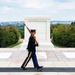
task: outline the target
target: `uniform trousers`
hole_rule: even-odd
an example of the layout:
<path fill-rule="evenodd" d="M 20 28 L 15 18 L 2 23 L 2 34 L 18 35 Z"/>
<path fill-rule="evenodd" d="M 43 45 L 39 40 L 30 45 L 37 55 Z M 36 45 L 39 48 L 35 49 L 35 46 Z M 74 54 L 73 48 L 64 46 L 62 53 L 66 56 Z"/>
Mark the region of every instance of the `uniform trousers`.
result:
<path fill-rule="evenodd" d="M 22 67 L 26 67 L 28 63 L 31 59 L 31 57 L 34 65 L 34 67 L 38 67 L 39 66 L 36 54 L 36 52 L 30 52 L 29 50 L 28 55 L 22 65 Z"/>

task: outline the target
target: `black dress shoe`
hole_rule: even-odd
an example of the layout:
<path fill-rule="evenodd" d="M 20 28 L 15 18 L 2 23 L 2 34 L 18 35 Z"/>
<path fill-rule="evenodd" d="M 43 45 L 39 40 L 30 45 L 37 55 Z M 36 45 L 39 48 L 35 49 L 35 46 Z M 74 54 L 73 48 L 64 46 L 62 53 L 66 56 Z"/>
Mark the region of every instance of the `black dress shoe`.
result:
<path fill-rule="evenodd" d="M 26 70 L 26 68 L 22 66 L 20 67 L 24 70 Z"/>
<path fill-rule="evenodd" d="M 44 67 L 42 66 L 39 66 L 35 68 L 40 69 Z"/>

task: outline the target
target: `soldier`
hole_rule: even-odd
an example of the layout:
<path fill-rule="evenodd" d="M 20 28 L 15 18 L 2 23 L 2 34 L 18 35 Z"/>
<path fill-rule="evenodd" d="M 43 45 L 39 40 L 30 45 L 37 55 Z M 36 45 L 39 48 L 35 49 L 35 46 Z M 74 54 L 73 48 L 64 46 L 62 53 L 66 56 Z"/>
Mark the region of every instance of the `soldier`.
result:
<path fill-rule="evenodd" d="M 26 69 L 26 67 L 31 58 L 32 58 L 33 64 L 34 64 L 34 68 L 38 69 L 43 67 L 44 66 L 39 66 L 36 54 L 36 46 L 38 46 L 38 43 L 36 41 L 36 36 L 35 38 L 36 30 L 31 30 L 31 35 L 29 39 L 28 46 L 27 45 L 28 54 L 27 58 L 26 58 L 21 67 L 22 69 Z M 33 36 L 34 36 L 34 37 L 33 38 Z"/>

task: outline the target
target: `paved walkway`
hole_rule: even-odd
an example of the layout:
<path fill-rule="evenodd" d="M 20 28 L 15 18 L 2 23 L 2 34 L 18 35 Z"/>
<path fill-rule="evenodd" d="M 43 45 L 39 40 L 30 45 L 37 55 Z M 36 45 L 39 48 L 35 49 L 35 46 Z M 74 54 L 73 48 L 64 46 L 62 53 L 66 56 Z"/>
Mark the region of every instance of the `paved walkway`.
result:
<path fill-rule="evenodd" d="M 64 68 L 71 68 L 75 67 L 75 57 L 74 52 L 75 54 L 75 49 L 73 48 L 74 49 L 70 48 L 57 48 L 53 51 L 49 50 L 51 51 L 36 51 L 39 53 L 45 53 L 46 57 L 42 57 L 40 58 L 39 59 L 40 55 L 38 55 L 39 64 L 45 66 L 43 67 L 51 68 L 49 67 L 53 68 L 51 67 L 56 68 L 58 68 L 56 67 L 61 68 L 62 66 L 62 68 L 66 67 Z M 0 58 L 1 56 L 0 61 L 0 67 L 6 67 L 10 68 L 11 66 L 11 68 L 20 67 L 27 55 L 27 51 L 21 50 L 18 49 L 20 48 L 10 48 L 12 49 L 9 48 L 5 49 L 7 48 L 3 49 L 0 49 L 0 53 L 3 53 L 1 54 L 3 55 L 0 54 Z M 14 75 L 12 74 L 21 75 L 25 75 L 23 74 L 27 75 L 25 74 L 32 75 L 75 75 L 75 73 L 74 72 L 70 73 L 66 72 L 68 73 L 64 72 L 48 72 L 50 73 L 46 72 L 43 73 L 39 72 L 35 72 L 27 73 L 29 72 L 24 73 L 26 72 L 20 72 L 22 73 L 18 72 L 20 73 L 15 72 L 17 73 L 13 72 L 15 73 L 11 72 L 11 73 L 6 72 L 4 73 L 0 72 L 0 75 Z M 33 64 L 31 60 L 27 67 L 33 67 Z M 73 57 L 72 55 L 73 53 Z"/>

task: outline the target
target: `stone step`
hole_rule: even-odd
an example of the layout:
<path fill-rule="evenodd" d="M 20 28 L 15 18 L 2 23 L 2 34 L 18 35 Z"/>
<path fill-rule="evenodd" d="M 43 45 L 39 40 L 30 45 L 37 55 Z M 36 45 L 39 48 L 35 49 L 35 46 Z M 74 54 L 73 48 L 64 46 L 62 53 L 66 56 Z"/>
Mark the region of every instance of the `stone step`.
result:
<path fill-rule="evenodd" d="M 38 45 L 37 50 L 55 50 L 54 46 L 51 42 L 49 43 L 45 42 L 47 43 L 39 43 L 39 47 Z M 26 50 L 27 46 L 27 43 L 23 42 L 20 48 L 20 50 Z"/>

